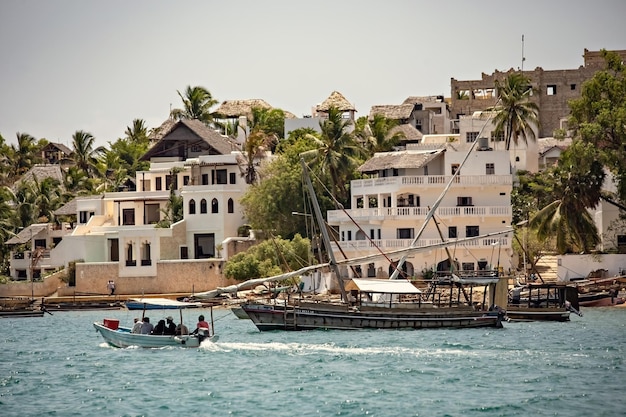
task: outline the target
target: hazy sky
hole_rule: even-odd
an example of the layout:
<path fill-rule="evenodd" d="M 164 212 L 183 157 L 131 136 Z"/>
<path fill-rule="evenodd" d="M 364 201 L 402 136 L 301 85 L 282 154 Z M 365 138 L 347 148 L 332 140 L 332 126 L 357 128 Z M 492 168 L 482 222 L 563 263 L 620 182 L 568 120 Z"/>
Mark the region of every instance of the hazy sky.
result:
<path fill-rule="evenodd" d="M 450 95 L 450 79 L 466 80 L 481 79 L 481 73 L 520 67 L 524 34 L 525 69 L 575 69 L 583 64 L 583 50 L 626 49 L 626 1 L 534 0 L 514 1 L 325 0 L 311 1 L 283 0 L 169 1 L 153 0 L 0 0 L 0 134 L 10 143 L 15 143 L 17 131 L 71 146 L 71 135 L 78 130 L 92 132 L 100 146 L 121 137 L 134 118 L 144 119 L 149 128 L 158 127 L 168 116 L 170 108 L 182 106 L 176 90 L 183 92 L 187 85 L 206 87 L 217 101 L 258 98 L 301 117 L 336 90 L 341 92 L 358 110 L 357 116 L 367 115 L 372 105 L 399 104 L 410 95 Z"/>

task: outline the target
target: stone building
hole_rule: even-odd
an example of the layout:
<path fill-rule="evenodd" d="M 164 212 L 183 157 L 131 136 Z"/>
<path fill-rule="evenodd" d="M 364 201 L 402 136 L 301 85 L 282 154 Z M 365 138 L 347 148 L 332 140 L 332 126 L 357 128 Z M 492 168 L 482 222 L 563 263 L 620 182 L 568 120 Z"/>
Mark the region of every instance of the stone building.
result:
<path fill-rule="evenodd" d="M 577 69 L 551 70 L 545 70 L 540 67 L 522 72 L 531 79 L 531 84 L 538 92 L 532 97 L 539 107 L 539 137 L 552 137 L 556 129 L 567 129 L 567 119 L 570 112 L 568 101 L 580 97 L 583 83 L 593 77 L 594 73 L 603 67 L 604 61 L 600 51 L 590 51 L 585 49 L 583 54 L 584 64 Z M 477 111 L 481 111 L 493 106 L 496 102 L 495 81 L 503 78 L 516 70 L 512 68 L 504 72 L 496 71 L 491 74 L 482 73 L 481 79 L 462 81 L 451 78 L 451 96 L 450 111 L 452 119 L 458 119 L 463 115 L 470 115 Z M 626 50 L 613 51 L 617 53 L 626 60 Z M 453 126 L 453 133 L 458 133 L 458 127 Z"/>

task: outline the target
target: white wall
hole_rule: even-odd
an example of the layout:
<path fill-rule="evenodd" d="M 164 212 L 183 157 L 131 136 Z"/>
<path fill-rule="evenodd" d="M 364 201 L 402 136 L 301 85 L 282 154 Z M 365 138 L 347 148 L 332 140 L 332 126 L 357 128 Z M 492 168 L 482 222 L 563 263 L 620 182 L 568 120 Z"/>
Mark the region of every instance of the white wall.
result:
<path fill-rule="evenodd" d="M 621 271 L 626 270 L 626 254 L 583 255 L 575 255 L 561 255 L 557 258 L 558 266 L 557 271 L 558 279 L 562 281 L 569 281 L 578 278 L 584 278 L 588 276 L 590 272 L 600 269 L 607 269 L 607 277 L 618 276 Z"/>

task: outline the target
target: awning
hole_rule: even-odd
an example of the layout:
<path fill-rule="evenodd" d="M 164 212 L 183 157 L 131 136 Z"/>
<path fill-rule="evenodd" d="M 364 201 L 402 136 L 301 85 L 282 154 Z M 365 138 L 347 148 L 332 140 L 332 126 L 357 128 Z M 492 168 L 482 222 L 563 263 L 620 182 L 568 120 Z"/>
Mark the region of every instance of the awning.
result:
<path fill-rule="evenodd" d="M 200 307 L 202 304 L 198 302 L 181 302 L 174 300 L 162 298 L 130 298 L 129 301 L 147 305 L 156 306 L 175 308 Z"/>
<path fill-rule="evenodd" d="M 372 279 L 354 278 L 346 285 L 346 290 L 350 291 L 352 290 L 356 290 L 364 292 L 398 294 L 419 294 L 422 292 L 417 288 L 408 280 Z"/>

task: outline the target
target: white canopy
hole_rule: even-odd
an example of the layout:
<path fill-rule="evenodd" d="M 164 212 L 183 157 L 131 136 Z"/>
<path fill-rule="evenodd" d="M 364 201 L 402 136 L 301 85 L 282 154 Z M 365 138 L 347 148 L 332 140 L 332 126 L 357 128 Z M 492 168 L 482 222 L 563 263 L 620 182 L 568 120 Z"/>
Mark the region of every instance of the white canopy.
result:
<path fill-rule="evenodd" d="M 346 285 L 346 290 L 357 290 L 365 292 L 399 294 L 419 294 L 422 292 L 409 281 L 402 279 L 391 280 L 387 279 L 376 279 L 354 278 Z"/>
<path fill-rule="evenodd" d="M 129 301 L 149 305 L 155 306 L 170 307 L 178 308 L 199 307 L 202 305 L 200 302 L 182 302 L 174 300 L 163 298 L 130 298 Z"/>

